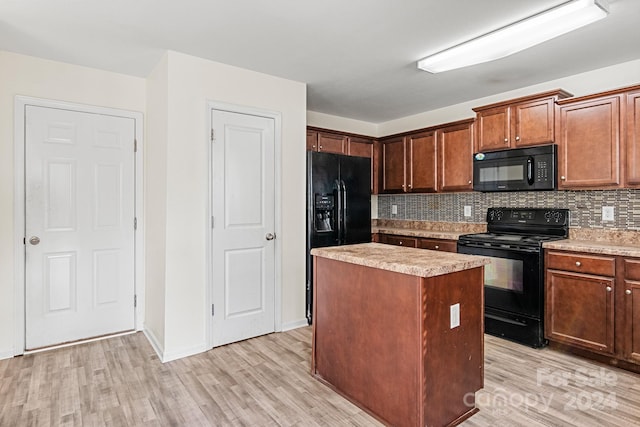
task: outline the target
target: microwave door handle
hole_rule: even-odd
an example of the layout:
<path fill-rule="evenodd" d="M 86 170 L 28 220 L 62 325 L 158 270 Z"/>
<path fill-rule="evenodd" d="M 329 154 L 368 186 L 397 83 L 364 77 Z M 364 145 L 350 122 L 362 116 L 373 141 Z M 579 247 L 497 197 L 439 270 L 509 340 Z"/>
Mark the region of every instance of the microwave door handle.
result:
<path fill-rule="evenodd" d="M 529 156 L 527 160 L 527 181 L 529 185 L 533 185 L 534 183 L 534 160 L 532 156 Z"/>

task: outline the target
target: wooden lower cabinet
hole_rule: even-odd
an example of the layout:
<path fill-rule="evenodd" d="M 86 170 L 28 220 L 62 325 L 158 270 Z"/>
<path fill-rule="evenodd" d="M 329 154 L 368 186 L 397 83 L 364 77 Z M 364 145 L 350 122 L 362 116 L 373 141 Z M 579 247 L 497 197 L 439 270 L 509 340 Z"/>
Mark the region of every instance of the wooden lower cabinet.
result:
<path fill-rule="evenodd" d="M 417 243 L 417 247 L 423 249 L 433 250 L 437 250 L 449 252 L 457 252 L 457 241 L 452 240 L 440 239 L 434 239 L 420 238 Z"/>
<path fill-rule="evenodd" d="M 381 243 L 400 246 L 410 247 L 417 248 L 417 238 L 402 236 L 393 235 L 385 234 L 379 234 L 379 242 Z"/>
<path fill-rule="evenodd" d="M 624 280 L 623 293 L 621 293 L 621 298 L 624 302 L 624 324 L 623 328 L 624 334 L 624 355 L 627 360 L 640 364 L 640 259 L 624 258 L 622 262 L 624 273 Z"/>
<path fill-rule="evenodd" d="M 545 323 L 547 339 L 567 343 L 588 349 L 613 354 L 614 350 L 614 309 L 613 293 L 614 279 L 600 276 L 592 276 L 579 273 L 566 272 L 548 269 L 546 276 L 546 316 Z"/>
<path fill-rule="evenodd" d="M 457 253 L 457 240 L 425 238 L 410 237 L 398 235 L 386 234 L 378 234 L 375 241 L 386 244 L 432 250 L 437 250 Z"/>
<path fill-rule="evenodd" d="M 551 250 L 545 250 L 545 338 L 571 351 L 575 350 L 580 354 L 635 371 L 640 371 L 640 258 Z"/>

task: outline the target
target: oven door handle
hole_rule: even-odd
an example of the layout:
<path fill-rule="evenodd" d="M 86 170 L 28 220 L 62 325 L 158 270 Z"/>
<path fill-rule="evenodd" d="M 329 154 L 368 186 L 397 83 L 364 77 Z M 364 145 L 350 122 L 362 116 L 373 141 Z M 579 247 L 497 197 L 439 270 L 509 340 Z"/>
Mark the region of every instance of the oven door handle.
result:
<path fill-rule="evenodd" d="M 489 250 L 498 250 L 515 252 L 524 253 L 539 253 L 541 249 L 537 248 L 526 248 L 516 247 L 494 246 L 487 246 L 483 244 L 478 244 L 470 243 L 464 242 L 466 243 L 458 243 L 458 247 L 465 248 L 465 247 L 470 248 L 475 248 Z"/>

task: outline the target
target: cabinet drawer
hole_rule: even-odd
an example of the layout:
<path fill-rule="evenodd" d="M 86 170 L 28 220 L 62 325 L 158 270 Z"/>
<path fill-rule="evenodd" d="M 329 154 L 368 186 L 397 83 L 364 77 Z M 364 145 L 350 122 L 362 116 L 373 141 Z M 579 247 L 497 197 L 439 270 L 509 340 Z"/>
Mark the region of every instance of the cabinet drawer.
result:
<path fill-rule="evenodd" d="M 394 245 L 409 247 L 417 247 L 417 239 L 415 238 L 401 236 L 389 235 L 383 235 L 383 239 L 380 241 L 383 243 Z"/>
<path fill-rule="evenodd" d="M 640 259 L 624 259 L 624 277 L 631 280 L 640 281 Z"/>
<path fill-rule="evenodd" d="M 445 251 L 452 252 L 457 252 L 457 245 L 456 241 L 443 240 L 437 239 L 419 239 L 417 247 L 422 249 L 435 250 Z"/>
<path fill-rule="evenodd" d="M 585 273 L 611 277 L 615 276 L 615 257 L 597 256 L 584 254 L 557 252 L 548 252 L 547 263 L 546 268 L 560 270 Z"/>

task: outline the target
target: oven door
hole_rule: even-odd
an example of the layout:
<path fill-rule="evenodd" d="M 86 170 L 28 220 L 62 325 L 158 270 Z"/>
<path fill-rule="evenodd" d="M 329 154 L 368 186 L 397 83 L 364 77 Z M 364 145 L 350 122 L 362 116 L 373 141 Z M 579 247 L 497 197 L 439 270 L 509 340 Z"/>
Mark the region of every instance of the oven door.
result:
<path fill-rule="evenodd" d="M 541 319 L 543 303 L 543 292 L 541 280 L 541 271 L 540 252 L 537 248 L 532 250 L 507 248 L 477 247 L 470 244 L 458 244 L 458 253 L 479 255 L 490 257 L 492 262 L 485 266 L 485 308 L 526 316 L 536 319 Z"/>

